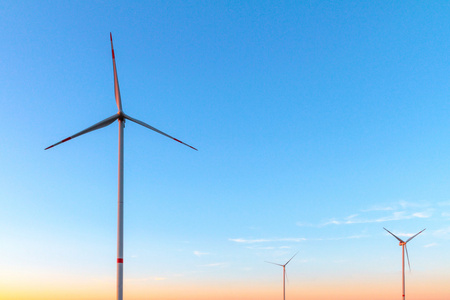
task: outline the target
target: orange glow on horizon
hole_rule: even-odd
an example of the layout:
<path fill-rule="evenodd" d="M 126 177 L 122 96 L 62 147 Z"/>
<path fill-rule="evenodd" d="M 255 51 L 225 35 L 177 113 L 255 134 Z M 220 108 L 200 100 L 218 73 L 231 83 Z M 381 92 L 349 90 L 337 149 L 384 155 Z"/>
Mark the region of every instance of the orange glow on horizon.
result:
<path fill-rule="evenodd" d="M 262 283 L 254 282 L 234 282 L 226 281 L 222 283 L 209 283 L 204 285 L 183 283 L 177 284 L 168 280 L 153 280 L 149 281 L 125 281 L 124 297 L 128 300 L 146 300 L 150 299 L 167 300 L 239 300 L 268 300 L 279 299 L 282 294 L 281 285 L 277 284 L 266 286 Z M 358 300 L 369 295 L 371 300 L 397 299 L 401 297 L 401 291 L 400 280 L 395 280 L 387 283 L 385 279 L 373 279 L 369 281 L 358 279 L 338 279 L 333 282 L 308 281 L 300 284 L 289 283 L 286 288 L 286 299 L 323 300 L 327 299 L 340 300 Z M 81 299 L 86 300 L 109 300 L 115 298 L 115 283 L 112 279 L 107 282 L 100 281 L 81 284 L 77 283 L 48 282 L 44 284 L 26 282 L 24 286 L 17 284 L 0 284 L 0 300 L 58 300 L 62 299 L 69 300 Z M 450 299 L 450 290 L 447 286 L 446 278 L 436 280 L 429 278 L 425 281 L 414 278 L 407 286 L 407 294 L 409 300 L 427 300 Z M 441 289 L 435 289 L 437 285 Z"/>

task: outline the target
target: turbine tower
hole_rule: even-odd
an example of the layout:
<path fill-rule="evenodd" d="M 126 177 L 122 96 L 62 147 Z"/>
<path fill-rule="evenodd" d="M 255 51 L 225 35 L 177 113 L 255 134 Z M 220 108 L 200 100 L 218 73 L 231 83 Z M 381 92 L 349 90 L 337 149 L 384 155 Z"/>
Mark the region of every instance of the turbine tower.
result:
<path fill-rule="evenodd" d="M 283 269 L 283 300 L 285 300 L 285 278 L 287 277 L 285 268 L 288 263 L 298 254 L 298 252 L 294 254 L 284 265 L 276 263 L 265 261 L 265 262 L 277 265 L 282 267 Z"/>
<path fill-rule="evenodd" d="M 406 244 L 410 241 L 415 237 L 424 231 L 426 229 L 424 229 L 418 233 L 408 239 L 409 240 L 404 241 L 385 228 L 383 227 L 386 231 L 396 238 L 399 242 L 399 246 L 402 246 L 402 300 L 405 300 L 405 258 L 404 260 L 405 254 L 405 249 L 409 268 L 411 271 L 409 257 Z"/>
<path fill-rule="evenodd" d="M 113 66 L 114 78 L 115 99 L 118 110 L 117 113 L 81 131 L 46 148 L 46 150 L 72 139 L 90 132 L 107 126 L 118 120 L 119 127 L 118 148 L 118 218 L 117 241 L 117 292 L 116 290 L 117 300 L 123 300 L 123 220 L 123 181 L 124 135 L 125 120 L 128 120 L 138 124 L 174 140 L 195 150 L 197 149 L 161 131 L 141 121 L 127 115 L 123 112 L 120 93 L 115 60 L 115 56 L 113 46 L 112 34 L 110 33 L 111 46 Z"/>

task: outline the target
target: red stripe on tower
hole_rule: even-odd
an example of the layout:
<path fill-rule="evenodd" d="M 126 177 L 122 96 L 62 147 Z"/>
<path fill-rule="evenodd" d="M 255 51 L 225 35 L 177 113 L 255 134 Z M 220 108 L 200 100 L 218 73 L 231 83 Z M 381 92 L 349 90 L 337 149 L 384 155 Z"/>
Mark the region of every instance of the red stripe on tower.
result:
<path fill-rule="evenodd" d="M 123 258 L 118 258 L 117 261 L 117 263 L 123 263 Z"/>

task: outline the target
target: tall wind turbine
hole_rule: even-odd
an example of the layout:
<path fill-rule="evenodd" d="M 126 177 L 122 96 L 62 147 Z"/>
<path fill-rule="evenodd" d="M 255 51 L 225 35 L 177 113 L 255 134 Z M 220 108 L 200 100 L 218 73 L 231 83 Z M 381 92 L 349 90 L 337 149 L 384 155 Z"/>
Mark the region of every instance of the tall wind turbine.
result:
<path fill-rule="evenodd" d="M 409 269 L 411 270 L 410 265 L 409 257 L 406 244 L 410 241 L 415 237 L 424 231 L 426 229 L 424 229 L 418 233 L 408 239 L 409 240 L 404 241 L 385 228 L 383 227 L 386 231 L 396 238 L 399 242 L 399 246 L 402 246 L 402 294 L 402 299 L 405 300 L 405 259 L 404 261 L 405 253 L 405 249 L 408 262 Z"/>
<path fill-rule="evenodd" d="M 285 300 L 285 278 L 287 277 L 285 268 L 288 263 L 298 254 L 298 252 L 294 254 L 284 265 L 276 263 L 265 261 L 265 262 L 277 265 L 282 267 L 283 269 L 283 300 Z"/>
<path fill-rule="evenodd" d="M 124 145 L 124 135 L 125 119 L 129 120 L 145 127 L 174 140 L 195 150 L 197 149 L 161 131 L 141 121 L 127 115 L 123 112 L 120 93 L 113 46 L 112 34 L 110 33 L 113 67 L 114 77 L 115 99 L 118 110 L 117 113 L 81 131 L 46 148 L 45 150 L 87 133 L 107 126 L 118 120 L 119 127 L 118 148 L 118 218 L 117 241 L 117 300 L 123 300 L 123 202 L 123 158 L 124 153 L 123 149 Z"/>

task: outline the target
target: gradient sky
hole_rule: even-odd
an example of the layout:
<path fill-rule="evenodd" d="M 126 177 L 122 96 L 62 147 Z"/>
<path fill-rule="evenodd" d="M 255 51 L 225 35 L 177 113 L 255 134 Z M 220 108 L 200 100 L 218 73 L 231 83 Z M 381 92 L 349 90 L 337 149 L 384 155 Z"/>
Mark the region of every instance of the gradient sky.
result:
<path fill-rule="evenodd" d="M 125 130 L 125 218 L 124 299 L 249 300 L 281 299 L 282 269 L 263 261 L 285 263 L 295 252 L 300 251 L 288 266 L 287 299 L 361 299 L 380 300 L 401 298 L 401 247 L 382 227 L 406 238 L 426 227 L 426 231 L 408 244 L 412 271 L 407 273 L 407 297 L 412 300 L 450 299 L 450 117 L 450 3 L 443 1 L 114 1 L 4 1 L 0 5 L 0 95 L 2 111 L 0 167 L 0 299 L 74 299 L 97 300 L 115 299 L 117 191 L 117 123 L 44 152 L 44 148 L 116 113 L 109 33 L 113 35 L 124 112 L 199 148 L 197 152 L 128 121 Z"/>

